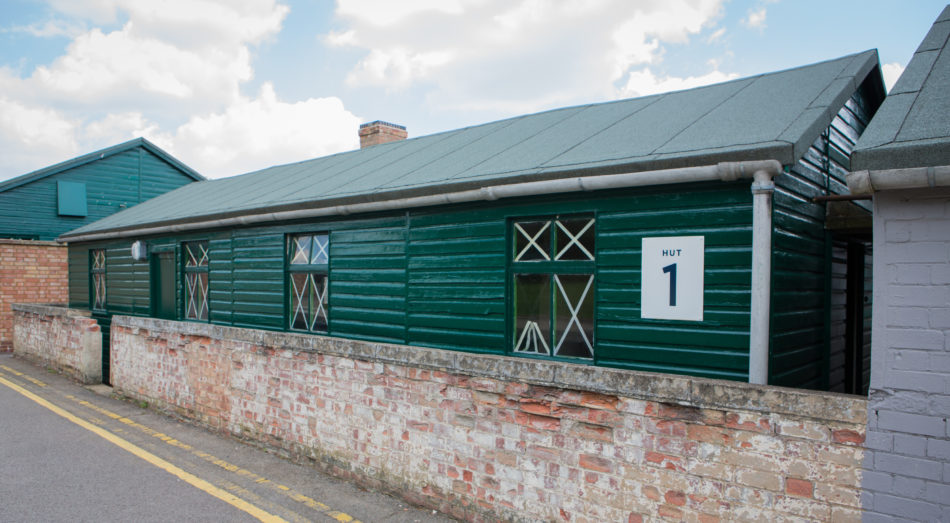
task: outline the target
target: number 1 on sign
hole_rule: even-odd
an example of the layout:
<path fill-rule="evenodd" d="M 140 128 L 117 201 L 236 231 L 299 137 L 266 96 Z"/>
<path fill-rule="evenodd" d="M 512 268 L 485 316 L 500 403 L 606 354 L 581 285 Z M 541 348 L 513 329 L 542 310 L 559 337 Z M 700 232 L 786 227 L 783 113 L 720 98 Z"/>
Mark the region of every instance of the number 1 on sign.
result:
<path fill-rule="evenodd" d="M 677 264 L 673 263 L 662 268 L 664 273 L 670 275 L 669 286 L 669 304 L 672 308 L 676 306 L 676 288 L 677 268 Z"/>

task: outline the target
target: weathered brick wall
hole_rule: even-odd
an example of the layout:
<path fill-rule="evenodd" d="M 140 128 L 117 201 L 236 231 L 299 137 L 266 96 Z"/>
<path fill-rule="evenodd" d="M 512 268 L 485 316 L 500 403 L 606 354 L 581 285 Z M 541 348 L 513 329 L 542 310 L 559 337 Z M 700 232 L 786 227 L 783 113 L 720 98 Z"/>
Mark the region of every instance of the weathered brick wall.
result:
<path fill-rule="evenodd" d="M 688 521 L 858 521 L 861 515 L 859 490 L 867 401 L 856 397 L 535 360 L 493 356 L 144 318 L 115 316 L 112 326 L 112 378 L 116 391 L 201 421 L 206 425 L 281 450 L 338 475 L 398 493 L 408 499 L 469 520 L 644 521 L 659 518 Z"/>
<path fill-rule="evenodd" d="M 866 492 L 864 505 L 870 521 L 950 521 L 950 442 L 947 419 L 950 415 L 950 191 L 936 189 L 924 191 L 880 192 L 874 195 L 874 290 L 872 352 L 872 374 L 869 407 L 867 454 L 863 485 Z"/>
<path fill-rule="evenodd" d="M 0 239 L 0 352 L 12 349 L 13 326 L 12 303 L 20 303 L 64 304 L 68 302 L 68 283 L 67 248 L 65 244 L 55 242 Z"/>
<path fill-rule="evenodd" d="M 98 323 L 87 312 L 61 307 L 30 304 L 14 304 L 12 308 L 14 324 L 13 339 L 13 350 L 16 355 L 60 371 L 84 383 L 102 383 L 102 366 L 101 333 Z"/>

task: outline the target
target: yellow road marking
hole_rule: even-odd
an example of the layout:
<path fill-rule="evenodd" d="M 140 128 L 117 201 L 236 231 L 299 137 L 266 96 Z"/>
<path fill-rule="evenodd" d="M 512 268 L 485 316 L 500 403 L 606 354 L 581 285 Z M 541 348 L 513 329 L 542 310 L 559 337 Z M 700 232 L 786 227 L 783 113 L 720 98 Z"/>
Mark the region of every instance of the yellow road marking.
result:
<path fill-rule="evenodd" d="M 128 418 L 71 395 L 66 395 L 65 397 L 109 418 L 138 429 L 143 432 L 159 439 L 170 445 L 183 449 L 208 462 L 216 465 L 226 470 L 253 480 L 260 484 L 269 484 L 281 491 L 295 501 L 303 504 L 310 508 L 324 513 L 341 522 L 362 523 L 362 522 L 345 513 L 332 510 L 330 506 L 294 491 L 288 487 L 271 481 L 252 472 L 229 463 L 214 456 L 177 440 Z"/>
<path fill-rule="evenodd" d="M 239 509 L 264 522 L 285 522 L 282 518 L 267 512 L 227 492 L 151 453 L 121 438 L 106 430 L 78 417 L 20 386 L 0 377 L 0 383 L 17 392 L 58 415 L 95 434 L 153 465 L 164 470 L 197 488 Z"/>
<path fill-rule="evenodd" d="M 23 378 L 31 382 L 40 387 L 47 387 L 46 383 L 43 382 L 37 379 L 30 376 L 24 375 Z"/>
<path fill-rule="evenodd" d="M 227 462 L 139 423 L 131 419 L 69 394 L 64 394 L 65 397 L 89 409 L 99 413 L 111 419 L 137 429 L 149 435 L 157 438 L 172 446 L 188 451 L 206 461 L 238 475 L 247 477 L 260 484 L 269 484 L 282 491 L 293 500 L 317 511 L 322 512 L 339 521 L 353 523 L 363 523 L 348 514 L 333 510 L 328 505 L 296 492 L 286 486 L 272 482 L 266 478 Z M 0 369 L 4 369 L 20 377 L 33 381 L 30 377 L 4 365 L 0 365 Z M 94 424 L 103 422 L 92 417 Z M 115 432 L 124 432 L 119 429 Z"/>
<path fill-rule="evenodd" d="M 0 369 L 1 368 L 17 376 L 27 380 L 41 387 L 47 387 L 46 383 L 25 374 L 16 370 L 5 365 L 0 365 Z"/>

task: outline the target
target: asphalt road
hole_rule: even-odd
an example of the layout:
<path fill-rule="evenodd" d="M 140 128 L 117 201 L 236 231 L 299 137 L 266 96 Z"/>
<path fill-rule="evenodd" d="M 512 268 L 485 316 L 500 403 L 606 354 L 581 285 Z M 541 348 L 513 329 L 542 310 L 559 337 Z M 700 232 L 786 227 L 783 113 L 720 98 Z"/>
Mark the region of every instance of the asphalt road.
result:
<path fill-rule="evenodd" d="M 137 404 L 102 395 L 109 391 L 98 388 L 98 393 L 7 354 L 0 354 L 0 521 L 335 521 L 438 522 L 453 521 L 430 510 L 414 508 L 385 494 L 367 491 L 252 447 L 152 411 Z"/>

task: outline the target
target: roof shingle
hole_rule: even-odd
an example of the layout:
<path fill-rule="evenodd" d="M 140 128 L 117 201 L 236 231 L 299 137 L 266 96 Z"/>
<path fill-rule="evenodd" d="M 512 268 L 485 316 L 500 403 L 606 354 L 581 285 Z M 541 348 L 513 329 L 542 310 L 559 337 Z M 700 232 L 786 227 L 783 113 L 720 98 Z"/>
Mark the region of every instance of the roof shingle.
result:
<path fill-rule="evenodd" d="M 950 52 L 946 49 L 950 35 L 950 6 L 947 6 L 935 22 L 857 144 L 851 160 L 851 170 L 881 170 L 950 165 L 950 74 Z"/>

